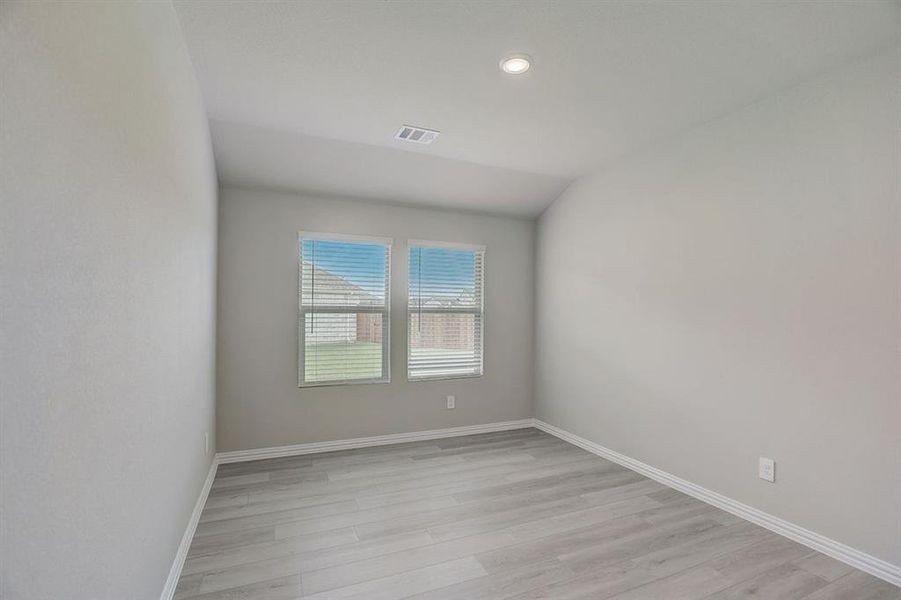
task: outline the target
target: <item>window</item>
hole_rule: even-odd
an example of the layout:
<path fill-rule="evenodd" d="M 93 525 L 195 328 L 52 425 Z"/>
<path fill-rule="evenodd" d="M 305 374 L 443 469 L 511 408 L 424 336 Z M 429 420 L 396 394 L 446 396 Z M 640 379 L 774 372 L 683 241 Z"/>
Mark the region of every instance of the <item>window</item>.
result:
<path fill-rule="evenodd" d="M 408 319 L 408 380 L 423 380 L 481 376 L 483 371 L 483 279 L 484 247 L 455 245 L 411 240 L 409 244 Z"/>
<path fill-rule="evenodd" d="M 300 257 L 299 324 L 299 387 L 307 386 L 352 383 L 389 382 L 389 311 L 390 243 L 389 239 L 316 234 L 301 232 L 299 236 Z"/>

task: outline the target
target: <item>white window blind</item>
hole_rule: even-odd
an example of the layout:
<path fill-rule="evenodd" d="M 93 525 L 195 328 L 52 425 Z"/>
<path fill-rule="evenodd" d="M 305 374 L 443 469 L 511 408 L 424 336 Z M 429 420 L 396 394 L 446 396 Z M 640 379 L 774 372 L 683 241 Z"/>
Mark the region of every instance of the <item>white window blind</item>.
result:
<path fill-rule="evenodd" d="M 409 245 L 408 321 L 408 380 L 421 380 L 480 376 L 483 372 L 483 356 L 484 248 L 412 241 Z"/>
<path fill-rule="evenodd" d="M 301 232 L 299 237 L 300 265 L 299 318 L 299 386 L 351 383 L 382 382 L 389 380 L 389 314 L 390 240 L 316 234 Z"/>

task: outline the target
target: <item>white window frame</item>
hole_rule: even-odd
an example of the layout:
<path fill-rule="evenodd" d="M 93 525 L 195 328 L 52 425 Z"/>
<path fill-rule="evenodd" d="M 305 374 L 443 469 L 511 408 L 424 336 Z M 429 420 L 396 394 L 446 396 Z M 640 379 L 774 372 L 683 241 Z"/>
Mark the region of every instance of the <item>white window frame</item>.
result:
<path fill-rule="evenodd" d="M 414 239 L 407 239 L 406 257 L 409 262 L 410 252 L 411 247 L 440 248 L 478 252 L 482 253 L 482 262 L 480 286 L 480 307 L 472 309 L 445 310 L 430 309 L 422 310 L 411 305 L 410 290 L 410 281 L 406 285 L 406 298 L 407 356 L 406 361 L 407 381 L 411 383 L 461 379 L 474 379 L 481 378 L 485 372 L 485 358 L 486 312 L 485 307 L 486 285 L 486 245 Z M 411 378 L 409 368 L 412 348 L 411 339 L 412 334 L 411 317 L 414 312 L 419 313 L 425 313 L 444 314 L 451 313 L 480 315 L 479 355 L 480 359 L 480 370 L 478 374 L 443 375 Z M 410 265 L 407 264 L 407 275 L 409 278 Z"/>
<path fill-rule="evenodd" d="M 298 280 L 297 288 L 298 292 L 297 304 L 298 308 L 298 388 L 304 388 L 381 383 L 391 383 L 390 355 L 391 271 L 393 238 L 304 231 L 298 231 L 297 238 Z M 305 311 L 303 305 L 303 240 L 343 241 L 370 244 L 386 245 L 386 270 L 385 303 L 383 308 L 353 307 L 325 307 L 321 310 Z M 382 377 L 365 379 L 349 379 L 308 382 L 304 380 L 305 374 L 305 314 L 317 312 L 337 313 L 366 313 L 381 314 L 383 322 L 382 359 Z"/>

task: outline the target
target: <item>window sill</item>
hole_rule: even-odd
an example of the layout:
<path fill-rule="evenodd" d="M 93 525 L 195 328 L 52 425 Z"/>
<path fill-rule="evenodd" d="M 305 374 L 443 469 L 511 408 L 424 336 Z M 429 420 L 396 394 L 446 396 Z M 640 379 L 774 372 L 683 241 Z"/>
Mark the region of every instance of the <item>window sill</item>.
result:
<path fill-rule="evenodd" d="M 386 384 L 391 382 L 390 378 L 384 379 L 349 380 L 334 381 L 312 382 L 306 382 L 298 383 L 297 387 L 301 389 L 323 387 L 328 387 L 352 385 L 381 384 Z"/>
<path fill-rule="evenodd" d="M 429 382 L 465 379 L 474 379 L 481 378 L 484 374 L 466 374 L 462 375 L 446 375 L 426 377 L 407 378 L 407 383 Z"/>

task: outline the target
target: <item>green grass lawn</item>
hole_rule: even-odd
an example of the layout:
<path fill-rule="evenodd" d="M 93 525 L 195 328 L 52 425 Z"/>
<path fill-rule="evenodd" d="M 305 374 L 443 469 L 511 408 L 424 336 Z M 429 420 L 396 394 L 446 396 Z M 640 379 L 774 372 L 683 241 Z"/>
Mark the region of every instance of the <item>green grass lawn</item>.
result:
<path fill-rule="evenodd" d="M 377 379 L 382 377 L 382 361 L 381 344 L 368 342 L 355 342 L 353 343 L 335 343 L 315 344 L 307 347 L 305 353 L 305 379 L 312 382 L 319 381 L 362 379 Z"/>

